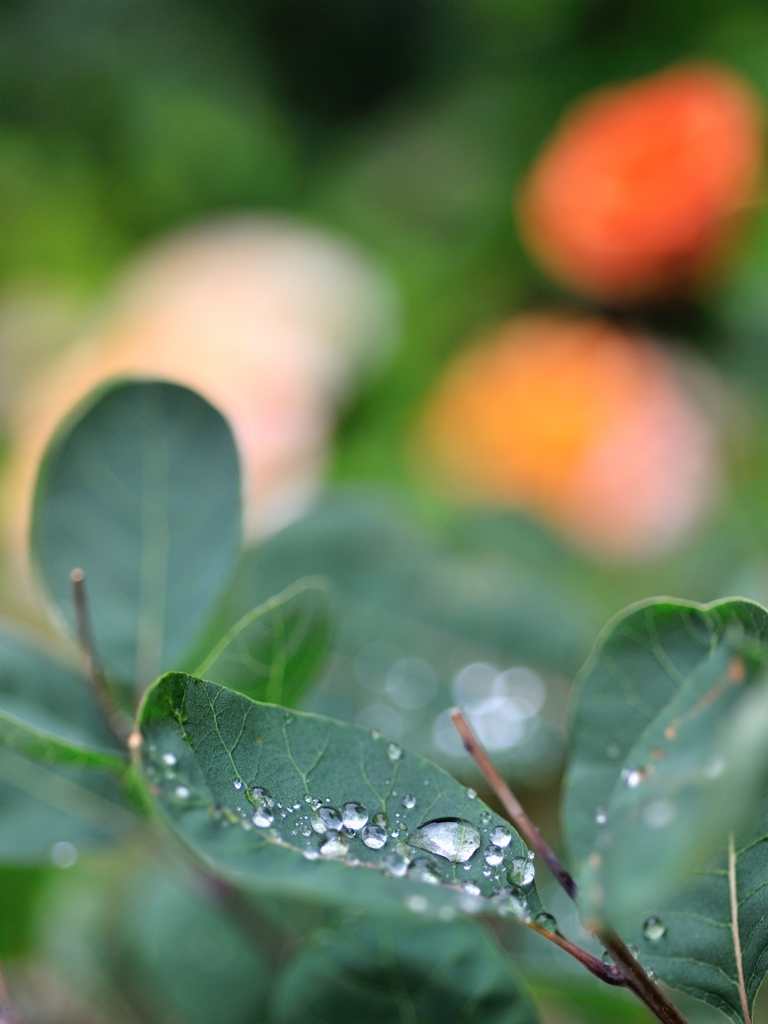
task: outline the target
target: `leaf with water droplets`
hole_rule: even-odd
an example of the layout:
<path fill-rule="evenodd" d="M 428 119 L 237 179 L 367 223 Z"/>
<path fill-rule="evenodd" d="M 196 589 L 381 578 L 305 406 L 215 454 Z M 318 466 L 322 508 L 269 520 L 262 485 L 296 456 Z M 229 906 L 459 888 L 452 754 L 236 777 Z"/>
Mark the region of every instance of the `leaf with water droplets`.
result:
<path fill-rule="evenodd" d="M 288 716 L 283 708 L 257 702 L 214 683 L 171 672 L 148 691 L 139 719 L 143 735 L 142 762 L 149 790 L 171 828 L 208 864 L 245 889 L 330 904 L 402 913 L 411 895 L 423 899 L 425 918 L 447 919 L 461 913 L 496 913 L 499 904 L 490 898 L 507 884 L 506 870 L 516 857 L 526 857 L 527 851 L 520 837 L 513 833 L 502 863 L 491 872 L 483 857 L 493 828 L 510 828 L 441 768 L 403 748 L 393 761 L 386 741 L 361 728 L 311 714 L 295 712 Z M 436 821 L 460 823 L 459 846 L 437 850 L 429 866 L 421 863 L 426 855 L 414 842 L 421 827 Z M 255 787 L 269 794 L 271 819 L 262 826 L 253 818 Z M 522 899 L 533 917 L 543 909 L 532 885 Z M 172 752 L 178 761 L 170 781 L 156 752 Z M 476 884 L 482 896 L 470 897 L 461 886 L 468 881 Z M 419 793 L 413 807 L 403 804 L 403 794 Z M 181 782 L 190 795 L 180 800 L 175 789 Z M 235 779 L 243 781 L 240 791 L 232 785 Z M 426 867 L 435 880 L 426 879 Z"/>
<path fill-rule="evenodd" d="M 322 933 L 295 956 L 278 978 L 272 1004 L 272 1018 L 276 1024 L 337 1024 L 341 1020 L 392 1021 L 406 1020 L 421 1024 L 538 1024 L 540 1019 L 525 985 L 509 956 L 496 944 L 486 930 L 467 920 L 448 924 L 382 919 L 367 921 L 335 934 Z M 413 897 L 412 914 L 421 914 L 421 904 Z"/>
<path fill-rule="evenodd" d="M 142 689 L 166 669 L 178 666 L 198 639 L 198 634 L 234 570 L 240 543 L 240 483 L 238 459 L 232 434 L 223 417 L 198 395 L 183 387 L 161 382 L 129 382 L 116 385 L 87 400 L 62 427 L 49 446 L 37 483 L 32 532 L 33 558 L 59 614 L 75 630 L 74 612 L 69 574 L 76 567 L 84 568 L 95 642 L 111 681 Z"/>
<path fill-rule="evenodd" d="M 195 675 L 221 684 L 244 693 L 253 699 L 293 707 L 319 671 L 326 656 L 331 632 L 331 612 L 328 586 L 320 579 L 300 581 L 248 613 L 228 632 L 195 671 Z"/>

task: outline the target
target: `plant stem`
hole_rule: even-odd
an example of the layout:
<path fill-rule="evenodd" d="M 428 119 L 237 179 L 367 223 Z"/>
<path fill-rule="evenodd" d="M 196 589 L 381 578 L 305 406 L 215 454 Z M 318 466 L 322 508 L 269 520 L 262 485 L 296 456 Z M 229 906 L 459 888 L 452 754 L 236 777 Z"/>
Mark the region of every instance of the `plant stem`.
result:
<path fill-rule="evenodd" d="M 460 709 L 456 708 L 450 714 L 469 755 L 473 758 L 505 809 L 511 822 L 527 843 L 542 859 L 570 898 L 577 903 L 578 890 L 574 879 L 557 858 L 497 770 Z M 623 982 L 650 1011 L 664 1024 L 689 1024 L 685 1018 L 651 979 L 620 937 L 610 929 L 598 925 L 592 930 L 595 936 L 610 953 L 623 977 Z M 572 944 L 572 949 L 557 943 L 572 955 L 580 948 Z M 588 970 L 593 970 L 584 959 L 576 956 Z M 597 974 L 602 980 L 607 981 L 601 974 Z"/>
<path fill-rule="evenodd" d="M 528 927 L 556 945 L 575 959 L 591 973 L 607 984 L 614 986 L 627 986 L 625 974 L 617 967 L 610 966 L 569 940 L 559 932 L 551 932 L 537 926 L 534 922 L 526 923 Z"/>
<path fill-rule="evenodd" d="M 131 719 L 117 704 L 103 670 L 95 648 L 88 610 L 85 586 L 85 572 L 79 568 L 74 568 L 70 574 L 79 640 L 87 677 L 90 683 L 98 706 L 106 723 L 121 745 L 125 745 L 132 729 Z"/>
<path fill-rule="evenodd" d="M 21 1024 L 21 1021 L 12 1006 L 3 975 L 4 974 L 0 973 L 0 1024 Z"/>

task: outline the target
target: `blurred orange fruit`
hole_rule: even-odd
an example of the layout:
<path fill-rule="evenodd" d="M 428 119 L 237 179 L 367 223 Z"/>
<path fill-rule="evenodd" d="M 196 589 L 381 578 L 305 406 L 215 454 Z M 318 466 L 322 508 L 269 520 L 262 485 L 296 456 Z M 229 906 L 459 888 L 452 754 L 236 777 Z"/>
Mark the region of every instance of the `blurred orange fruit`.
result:
<path fill-rule="evenodd" d="M 678 369 L 663 349 L 649 340 L 635 339 L 600 319 L 533 314 L 512 319 L 490 337 L 455 357 L 427 403 L 419 436 L 430 471 L 459 498 L 530 510 L 593 553 L 608 557 L 633 558 L 657 554 L 678 540 L 706 508 L 717 475 L 713 431 L 681 379 Z"/>
<path fill-rule="evenodd" d="M 762 111 L 759 101 L 748 85 L 732 72 L 706 65 L 680 65 L 628 85 L 598 90 L 568 111 L 529 174 L 517 204 L 518 219 L 527 245 L 548 272 L 571 289 L 597 299 L 620 302 L 665 296 L 688 289 L 718 266 L 732 236 L 736 215 L 754 200 L 762 164 Z"/>

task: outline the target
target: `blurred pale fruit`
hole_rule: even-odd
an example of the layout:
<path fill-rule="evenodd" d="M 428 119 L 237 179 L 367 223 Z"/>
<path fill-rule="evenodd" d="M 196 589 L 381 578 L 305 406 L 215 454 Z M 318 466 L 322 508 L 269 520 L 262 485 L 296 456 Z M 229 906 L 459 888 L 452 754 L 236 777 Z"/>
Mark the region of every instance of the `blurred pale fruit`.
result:
<path fill-rule="evenodd" d="M 686 290 L 708 276 L 722 259 L 732 235 L 737 215 L 754 200 L 762 164 L 762 110 L 758 99 L 744 82 L 733 73 L 709 65 L 680 65 L 627 85 L 596 91 L 567 113 L 533 167 L 518 199 L 518 217 L 527 245 L 546 270 L 571 289 L 602 300 L 623 301 L 661 297 Z"/>
<path fill-rule="evenodd" d="M 632 559 L 658 554 L 680 539 L 707 507 L 717 475 L 713 430 L 687 391 L 674 363 L 656 343 L 630 337 L 603 320 L 534 314 L 512 319 L 491 336 L 456 357 L 428 401 L 420 431 L 421 449 L 429 470 L 459 499 L 525 509 L 535 514 L 593 553 L 609 558 Z"/>
<path fill-rule="evenodd" d="M 395 334 L 398 307 L 389 280 L 350 243 L 287 220 L 252 217 L 216 223 L 178 235 L 150 252 L 126 276 L 111 307 L 94 331 L 33 382 L 16 407 L 13 430 L 13 451 L 5 494 L 14 547 L 25 546 L 33 485 L 42 452 L 61 418 L 95 386 L 111 378 L 129 375 L 174 380 L 196 389 L 226 415 L 234 431 L 243 463 L 247 537 L 259 537 L 281 526 L 304 510 L 318 485 L 335 410 L 353 383 L 380 364 Z"/>

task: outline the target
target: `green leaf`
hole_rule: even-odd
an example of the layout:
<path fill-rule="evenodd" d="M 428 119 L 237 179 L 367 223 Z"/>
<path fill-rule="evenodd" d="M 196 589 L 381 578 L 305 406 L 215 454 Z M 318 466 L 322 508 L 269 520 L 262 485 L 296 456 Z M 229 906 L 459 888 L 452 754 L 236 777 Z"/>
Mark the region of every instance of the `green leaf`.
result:
<path fill-rule="evenodd" d="M 21 719 L 0 709 L 0 745 L 28 756 L 49 762 L 56 762 L 82 768 L 103 768 L 119 772 L 124 771 L 127 765 L 126 759 L 119 754 L 82 745 L 75 741 L 64 741 L 52 733 L 33 726 Z"/>
<path fill-rule="evenodd" d="M 144 742 L 141 757 L 150 792 L 170 827 L 211 867 L 245 889 L 321 903 L 400 913 L 406 908 L 429 917 L 448 918 L 460 912 L 538 914 L 542 910 L 535 887 L 491 900 L 492 894 L 509 883 L 506 872 L 532 871 L 523 841 L 476 797 L 436 765 L 360 728 L 318 716 L 258 703 L 216 684 L 179 673 L 169 673 L 146 693 L 139 720 Z M 322 804 L 337 809 L 348 803 L 361 804 L 370 824 L 382 813 L 387 821 L 379 833 L 385 842 L 379 850 L 365 844 L 359 827 L 351 836 L 332 828 L 321 834 L 317 810 Z M 466 859 L 462 862 L 433 854 L 436 840 L 439 848 L 453 842 Z M 505 850 L 491 844 L 489 834 L 496 827 L 506 828 L 511 839 Z M 442 835 L 430 842 L 418 828 L 434 821 Z M 486 853 L 494 863 L 487 875 Z"/>
<path fill-rule="evenodd" d="M 276 1024 L 336 1024 L 340 1020 L 364 1020 L 395 1024 L 402 1021 L 420 1024 L 536 1024 L 540 1019 L 523 982 L 509 957 L 503 953 L 484 928 L 467 920 L 441 924 L 382 919 L 368 921 L 335 934 L 324 931 L 304 948 L 278 977 L 271 1013 Z"/>
<path fill-rule="evenodd" d="M 196 670 L 194 674 L 243 693 L 253 699 L 294 707 L 305 689 L 317 674 L 326 656 L 331 632 L 330 601 L 327 587 L 321 580 L 298 582 L 281 593 L 253 609 L 237 622 Z"/>
<path fill-rule="evenodd" d="M 180 386 L 152 381 L 117 384 L 76 412 L 50 444 L 37 484 L 32 537 L 34 558 L 53 602 L 72 628 L 75 624 L 69 577 L 72 568 L 84 568 L 96 646 L 111 680 L 141 689 L 166 669 L 182 662 L 230 576 L 239 550 L 240 488 L 238 461 L 232 434 L 221 415 L 196 394 Z"/>

